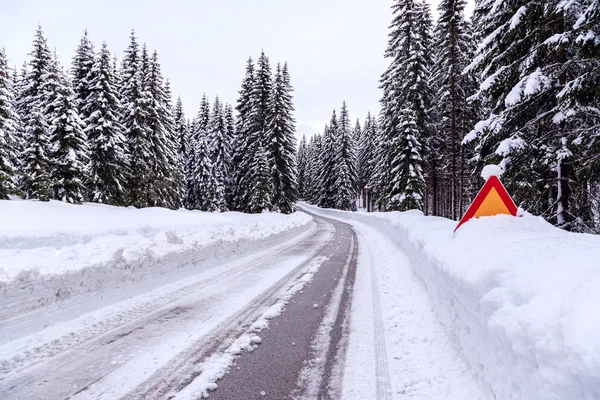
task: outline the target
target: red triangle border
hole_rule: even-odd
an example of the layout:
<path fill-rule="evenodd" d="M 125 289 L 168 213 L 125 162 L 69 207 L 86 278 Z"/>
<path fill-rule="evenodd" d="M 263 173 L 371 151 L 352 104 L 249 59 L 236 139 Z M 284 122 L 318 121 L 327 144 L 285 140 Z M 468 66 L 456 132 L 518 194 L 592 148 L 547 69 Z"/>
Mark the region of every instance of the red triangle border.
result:
<path fill-rule="evenodd" d="M 511 214 L 516 217 L 518 209 L 516 205 L 499 179 L 495 176 L 491 176 L 484 185 L 463 217 L 455 229 L 454 232 L 462 225 L 474 217 L 474 216 L 492 189 L 495 189 Z"/>

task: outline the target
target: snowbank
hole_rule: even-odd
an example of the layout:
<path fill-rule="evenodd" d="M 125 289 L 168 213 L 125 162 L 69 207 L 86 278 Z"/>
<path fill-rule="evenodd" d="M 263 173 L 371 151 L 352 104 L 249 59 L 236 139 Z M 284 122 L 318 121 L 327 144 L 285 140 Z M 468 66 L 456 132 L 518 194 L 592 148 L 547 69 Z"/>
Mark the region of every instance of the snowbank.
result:
<path fill-rule="evenodd" d="M 364 222 L 377 226 L 396 240 L 410 258 L 413 270 L 425 285 L 435 305 L 436 314 L 481 379 L 492 389 L 498 399 L 600 399 L 600 236 L 569 233 L 553 227 L 541 218 L 530 216 L 519 218 L 501 216 L 481 218 L 470 221 L 453 234 L 456 222 L 441 218 L 423 216 L 420 212 L 392 213 L 352 213 L 306 207 L 318 213 Z"/>
<path fill-rule="evenodd" d="M 121 290 L 130 296 L 214 266 L 221 260 L 258 251 L 262 246 L 288 240 L 312 228 L 312 218 L 300 212 L 289 216 L 271 213 L 252 215 L 237 213 L 207 213 L 183 210 L 175 211 L 158 208 L 141 209 L 114 207 L 96 204 L 73 205 L 54 201 L 47 203 L 32 201 L 0 201 L 0 318 L 0 322 L 55 303 L 70 300 L 69 304 L 76 303 L 74 297 L 102 292 L 105 298 Z M 120 297 L 115 295 L 112 300 L 117 301 Z"/>

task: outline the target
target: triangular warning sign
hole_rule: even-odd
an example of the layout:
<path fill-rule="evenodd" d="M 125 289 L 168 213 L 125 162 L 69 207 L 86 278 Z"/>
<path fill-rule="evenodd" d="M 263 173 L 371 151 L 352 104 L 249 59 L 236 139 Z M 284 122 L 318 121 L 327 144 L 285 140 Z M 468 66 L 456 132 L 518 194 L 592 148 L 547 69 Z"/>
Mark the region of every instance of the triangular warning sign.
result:
<path fill-rule="evenodd" d="M 476 197 L 455 229 L 455 231 L 463 224 L 472 218 L 505 214 L 515 216 L 517 215 L 517 207 L 505 188 L 496 176 L 491 176 L 487 181 Z"/>

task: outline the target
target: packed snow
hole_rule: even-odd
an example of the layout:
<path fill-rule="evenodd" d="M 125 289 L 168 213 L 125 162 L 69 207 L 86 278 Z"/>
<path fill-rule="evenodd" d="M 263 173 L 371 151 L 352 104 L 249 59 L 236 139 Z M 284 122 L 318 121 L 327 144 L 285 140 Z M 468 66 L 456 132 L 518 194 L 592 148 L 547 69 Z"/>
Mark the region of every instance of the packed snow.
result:
<path fill-rule="evenodd" d="M 193 400 L 203 397 L 208 397 L 210 391 L 217 389 L 217 381 L 225 375 L 243 351 L 252 352 L 262 343 L 262 338 L 256 334 L 269 327 L 268 322 L 284 312 L 286 306 L 293 296 L 311 282 L 315 274 L 327 258 L 323 257 L 318 257 L 296 278 L 277 295 L 275 301 L 252 325 L 248 331 L 236 338 L 228 348 L 221 352 L 216 352 L 196 367 L 197 375 L 192 382 L 172 397 L 176 400 Z"/>
<path fill-rule="evenodd" d="M 600 236 L 570 233 L 554 227 L 541 218 L 528 215 L 517 218 L 509 216 L 485 217 L 471 220 L 453 235 L 456 222 L 438 217 L 425 217 L 421 212 L 353 213 L 327 210 L 318 212 L 375 227 L 374 233 L 383 232 L 403 249 L 409 260 L 413 275 L 418 277 L 432 302 L 432 308 L 446 332 L 480 381 L 498 399 L 600 399 L 600 321 L 597 317 L 600 298 Z M 406 290 L 401 284 L 397 291 Z"/>
<path fill-rule="evenodd" d="M 39 309 L 43 310 L 54 303 L 74 300 L 78 297 L 100 292 L 106 293 L 126 290 L 127 297 L 137 294 L 135 285 L 143 281 L 140 290 L 147 290 L 161 285 L 160 277 L 178 275 L 182 278 L 211 267 L 219 260 L 242 254 L 250 254 L 265 244 L 296 236 L 312 227 L 312 218 L 302 213 L 287 215 L 268 213 L 253 215 L 232 212 L 224 213 L 211 213 L 183 210 L 175 211 L 159 208 L 142 209 L 114 207 L 96 204 L 73 205 L 57 201 L 45 202 L 12 200 L 0 202 L 0 284 L 3 289 L 2 298 L 5 305 L 0 313 L 0 321 Z M 123 300 L 118 296 L 112 296 L 111 302 Z M 109 300 L 104 295 L 105 307 Z"/>

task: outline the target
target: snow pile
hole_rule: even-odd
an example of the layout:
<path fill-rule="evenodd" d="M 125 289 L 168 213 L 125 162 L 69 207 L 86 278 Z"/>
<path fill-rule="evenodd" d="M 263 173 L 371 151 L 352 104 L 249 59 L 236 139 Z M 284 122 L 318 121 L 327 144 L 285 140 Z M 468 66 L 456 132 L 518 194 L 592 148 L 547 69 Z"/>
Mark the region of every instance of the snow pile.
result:
<path fill-rule="evenodd" d="M 423 216 L 421 212 L 391 213 L 351 213 L 317 209 L 306 206 L 317 213 L 370 223 L 393 237 L 409 256 L 414 272 L 424 283 L 435 306 L 436 314 L 481 379 L 491 388 L 497 399 L 600 399 L 600 263 L 600 236 L 567 233 L 554 227 L 541 218 L 530 216 L 519 218 L 508 216 L 487 217 L 471 220 L 453 234 L 456 222 L 441 218 Z"/>
<path fill-rule="evenodd" d="M 502 166 L 498 165 L 494 165 L 493 164 L 489 165 L 486 165 L 482 170 L 481 174 L 482 178 L 486 181 L 492 176 L 501 177 L 504 171 Z"/>
<path fill-rule="evenodd" d="M 302 213 L 287 215 L 269 213 L 249 215 L 234 212 L 217 214 L 183 210 L 175 211 L 159 208 L 140 209 L 115 207 L 96 204 L 72 205 L 55 201 L 44 203 L 33 201 L 0 201 L 0 298 L 3 304 L 0 314 L 0 321 L 50 304 L 93 292 L 107 293 L 130 288 L 132 284 L 143 283 L 142 291 L 153 288 L 167 275 L 171 278 L 183 277 L 214 266 L 221 260 L 254 252 L 264 245 L 290 239 L 312 228 L 312 218 Z"/>

